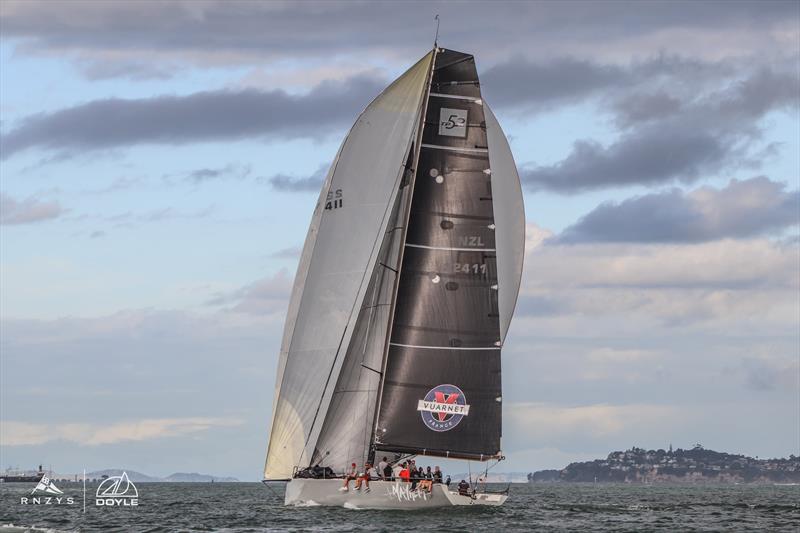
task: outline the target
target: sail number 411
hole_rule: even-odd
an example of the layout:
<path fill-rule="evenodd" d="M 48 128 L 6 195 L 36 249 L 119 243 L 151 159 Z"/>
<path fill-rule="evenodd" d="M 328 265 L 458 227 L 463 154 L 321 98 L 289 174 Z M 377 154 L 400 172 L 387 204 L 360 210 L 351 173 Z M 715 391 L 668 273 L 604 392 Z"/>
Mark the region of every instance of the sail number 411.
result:
<path fill-rule="evenodd" d="M 342 189 L 337 189 L 334 191 L 332 190 L 327 193 L 326 201 L 324 209 L 328 210 L 335 209 L 343 207 L 343 196 Z"/>

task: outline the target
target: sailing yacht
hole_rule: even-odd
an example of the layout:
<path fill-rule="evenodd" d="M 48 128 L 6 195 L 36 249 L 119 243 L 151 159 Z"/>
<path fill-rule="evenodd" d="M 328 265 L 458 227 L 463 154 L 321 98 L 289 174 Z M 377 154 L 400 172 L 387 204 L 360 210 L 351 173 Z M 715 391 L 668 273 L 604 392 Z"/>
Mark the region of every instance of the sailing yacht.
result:
<path fill-rule="evenodd" d="M 417 455 L 487 462 L 501 460 L 501 351 L 518 296 L 524 251 L 525 218 L 519 177 L 506 137 L 482 96 L 474 56 L 436 46 L 369 103 L 345 138 L 322 186 L 297 270 L 283 334 L 264 480 L 287 480 L 286 505 L 331 505 L 365 508 L 409 508 L 457 505 L 501 505 L 508 495 L 472 491 L 466 496 L 437 483 L 431 490 L 411 490 L 411 483 L 371 480 L 369 489 L 343 491 L 341 475 L 350 464 L 375 463 L 377 453 L 400 461 Z"/>

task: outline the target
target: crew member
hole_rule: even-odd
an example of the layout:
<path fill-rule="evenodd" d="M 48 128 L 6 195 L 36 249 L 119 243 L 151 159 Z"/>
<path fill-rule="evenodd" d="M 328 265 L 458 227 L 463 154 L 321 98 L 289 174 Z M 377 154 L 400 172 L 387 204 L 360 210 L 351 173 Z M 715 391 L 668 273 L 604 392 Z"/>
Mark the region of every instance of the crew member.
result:
<path fill-rule="evenodd" d="M 350 469 L 346 474 L 344 480 L 344 484 L 339 490 L 344 492 L 349 491 L 349 481 L 358 479 L 358 474 L 357 467 L 356 463 L 352 463 Z"/>
<path fill-rule="evenodd" d="M 388 466 L 389 466 L 388 462 L 387 457 L 383 457 L 381 461 L 378 463 L 378 467 L 377 469 L 379 477 L 383 480 L 387 480 L 387 477 L 392 477 L 391 476 L 391 470 L 389 470 L 389 475 L 387 476 L 386 471 Z"/>
<path fill-rule="evenodd" d="M 406 482 L 410 482 L 410 478 L 411 476 L 409 468 L 407 463 L 403 463 L 402 468 L 399 473 L 398 477 L 399 477 L 401 481 Z"/>
<path fill-rule="evenodd" d="M 363 473 L 358 474 L 355 486 L 356 491 L 361 489 L 362 482 L 365 483 L 365 493 L 370 491 L 369 483 L 370 477 L 370 473 L 372 469 L 371 463 L 367 462 L 364 465 L 364 469 Z"/>

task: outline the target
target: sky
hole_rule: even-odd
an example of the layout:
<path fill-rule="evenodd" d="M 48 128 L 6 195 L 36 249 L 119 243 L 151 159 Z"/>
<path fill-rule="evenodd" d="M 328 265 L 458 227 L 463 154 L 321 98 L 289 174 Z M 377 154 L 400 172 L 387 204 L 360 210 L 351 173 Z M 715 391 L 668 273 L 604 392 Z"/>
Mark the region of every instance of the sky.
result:
<path fill-rule="evenodd" d="M 52 464 L 57 473 L 120 467 L 159 476 L 182 470 L 260 480 L 264 463 L 281 332 L 299 254 L 324 174 L 350 125 L 370 100 L 432 47 L 436 14 L 441 15 L 440 46 L 475 54 L 484 96 L 506 132 L 523 182 L 527 227 L 525 267 L 517 310 L 504 347 L 503 471 L 532 471 L 600 457 L 625 448 L 704 447 L 762 457 L 800 455 L 800 3 L 795 1 L 667 2 L 204 2 L 23 2 L 4 0 L 0 10 L 0 467 Z"/>

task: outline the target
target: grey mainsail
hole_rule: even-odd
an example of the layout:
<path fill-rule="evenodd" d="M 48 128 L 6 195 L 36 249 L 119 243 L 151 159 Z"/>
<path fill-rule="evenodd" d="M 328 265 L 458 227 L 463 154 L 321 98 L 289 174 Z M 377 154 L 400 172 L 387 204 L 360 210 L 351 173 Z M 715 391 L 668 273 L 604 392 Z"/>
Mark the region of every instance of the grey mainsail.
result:
<path fill-rule="evenodd" d="M 494 115 L 483 102 L 473 56 L 450 50 L 435 49 L 397 80 L 366 109 L 347 136 L 323 186 L 300 261 L 288 312 L 279 364 L 265 479 L 290 478 L 295 469 L 321 464 L 341 471 L 351 462 L 362 463 L 378 450 L 482 459 L 500 456 L 501 408 L 500 353 L 516 302 L 522 269 L 525 224 L 520 182 L 508 144 Z"/>
<path fill-rule="evenodd" d="M 491 168 L 483 103 L 473 56 L 445 49 L 436 56 L 412 204 L 384 377 L 376 435 L 376 447 L 381 450 L 480 459 L 501 456 L 501 339 L 498 291 L 499 287 Z"/>

